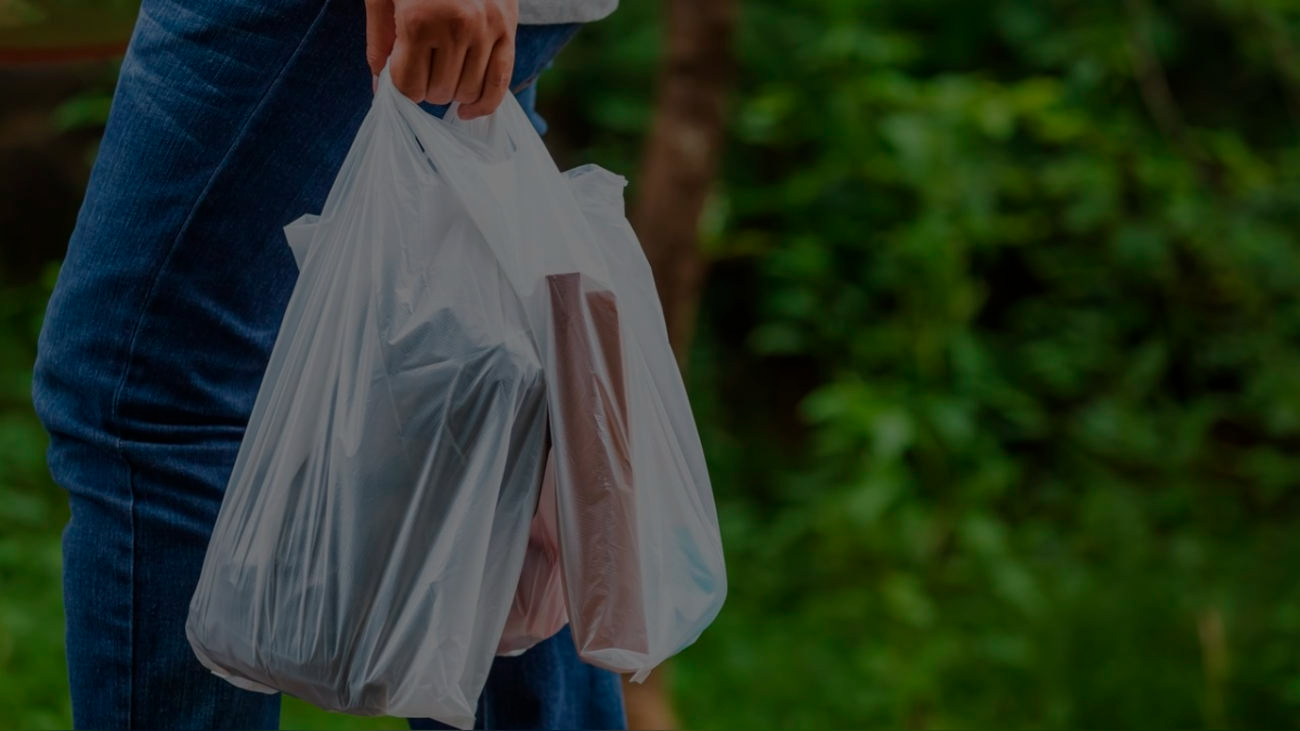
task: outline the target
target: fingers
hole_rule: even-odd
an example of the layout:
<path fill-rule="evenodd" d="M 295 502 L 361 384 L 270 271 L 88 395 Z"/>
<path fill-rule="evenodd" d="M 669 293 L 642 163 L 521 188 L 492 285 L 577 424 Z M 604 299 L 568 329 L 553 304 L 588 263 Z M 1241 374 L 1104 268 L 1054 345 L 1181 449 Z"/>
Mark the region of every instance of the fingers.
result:
<path fill-rule="evenodd" d="M 492 46 L 482 43 L 472 45 L 466 56 L 454 97 L 456 101 L 463 104 L 475 102 L 481 97 Z"/>
<path fill-rule="evenodd" d="M 460 116 L 464 119 L 470 119 L 492 113 L 499 105 L 508 91 L 514 63 L 514 42 L 513 33 L 497 41 L 492 50 L 486 69 L 481 95 L 476 101 L 460 106 Z"/>
<path fill-rule="evenodd" d="M 425 99 L 434 104 L 447 104 L 452 101 L 456 93 L 465 59 L 467 48 L 458 44 L 449 44 L 434 49 L 431 73 Z"/>
<path fill-rule="evenodd" d="M 366 0 L 366 54 L 367 62 L 373 74 L 378 76 L 393 50 L 396 34 L 393 0 Z"/>
<path fill-rule="evenodd" d="M 390 73 L 394 86 L 405 96 L 415 102 L 422 101 L 426 96 L 429 85 L 430 64 L 429 60 L 431 49 L 423 45 L 413 45 L 412 41 L 399 36 L 395 42 L 390 63 Z"/>
<path fill-rule="evenodd" d="M 373 73 L 378 74 L 387 60 L 394 85 L 404 95 L 416 102 L 427 101 L 435 104 L 462 103 L 461 116 L 467 118 L 492 113 L 507 93 L 514 60 L 514 34 L 518 11 L 516 0 L 367 0 L 367 57 Z"/>

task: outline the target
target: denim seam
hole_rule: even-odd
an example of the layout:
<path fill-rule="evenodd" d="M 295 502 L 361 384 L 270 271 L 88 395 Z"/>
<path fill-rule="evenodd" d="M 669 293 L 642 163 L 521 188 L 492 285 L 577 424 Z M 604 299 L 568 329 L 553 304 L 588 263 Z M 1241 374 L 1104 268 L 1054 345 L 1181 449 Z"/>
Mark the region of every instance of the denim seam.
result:
<path fill-rule="evenodd" d="M 135 477 L 131 461 L 123 448 L 122 430 L 119 423 L 121 397 L 128 383 L 133 364 L 136 344 L 161 280 L 180 242 L 187 233 L 197 211 L 209 193 L 215 181 L 225 169 L 232 154 L 244 139 L 249 128 L 265 105 L 267 100 L 280 84 L 288 68 L 294 63 L 330 8 L 331 3 L 327 0 L 307 27 L 298 43 L 267 86 L 245 121 L 234 135 L 230 144 L 189 209 L 174 239 L 154 272 L 129 337 L 122 374 L 114 391 L 109 414 L 109 425 L 114 433 L 114 446 L 126 465 L 129 507 L 131 519 L 130 562 L 131 600 L 130 604 L 127 688 L 127 727 L 134 727 L 135 679 L 136 609 L 137 605 L 135 576 L 137 519 Z"/>

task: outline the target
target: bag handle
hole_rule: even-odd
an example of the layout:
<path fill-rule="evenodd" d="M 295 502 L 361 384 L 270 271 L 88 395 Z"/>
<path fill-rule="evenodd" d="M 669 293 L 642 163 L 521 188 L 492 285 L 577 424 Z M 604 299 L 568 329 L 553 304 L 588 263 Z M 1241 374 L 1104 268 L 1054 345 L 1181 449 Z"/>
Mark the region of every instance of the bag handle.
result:
<path fill-rule="evenodd" d="M 600 257 L 585 253 L 592 236 L 575 196 L 555 165 L 540 136 L 513 94 L 509 94 L 491 115 L 467 122 L 454 116 L 459 106 L 453 105 L 441 120 L 401 94 L 394 86 L 387 66 L 376 84 L 375 110 L 378 123 L 409 141 L 413 152 L 428 160 L 434 172 L 459 199 L 521 297 L 531 296 L 542 284 L 540 274 L 573 271 L 580 261 L 583 272 L 604 283 L 610 280 Z M 530 225 L 522 222 L 533 216 L 557 240 L 553 246 L 537 246 L 530 240 L 537 232 L 521 229 Z"/>
<path fill-rule="evenodd" d="M 529 280 L 529 274 L 539 269 L 534 256 L 522 242 L 527 232 L 519 231 L 519 216 L 502 214 L 504 210 L 518 208 L 525 193 L 521 186 L 537 179 L 522 172 L 543 163 L 554 166 L 538 134 L 513 94 L 509 94 L 492 114 L 476 120 L 460 120 L 455 115 L 459 105 L 453 105 L 443 120 L 433 115 L 397 91 L 386 65 L 376 85 L 375 109 L 394 133 L 406 136 L 431 164 L 434 172 L 460 200 L 503 268 L 521 293 L 532 291 L 539 284 Z"/>
<path fill-rule="evenodd" d="M 474 154 L 485 162 L 500 162 L 510 159 L 517 150 L 517 143 L 509 128 L 514 126 L 513 112 L 524 114 L 513 94 L 508 93 L 497 111 L 490 115 L 472 120 L 459 119 L 460 102 L 452 102 L 442 119 L 433 115 L 408 98 L 398 90 L 392 80 L 389 65 L 385 64 L 376 85 L 376 96 L 382 96 L 392 103 L 401 118 L 411 126 L 411 131 L 432 158 L 428 143 L 449 144 Z"/>

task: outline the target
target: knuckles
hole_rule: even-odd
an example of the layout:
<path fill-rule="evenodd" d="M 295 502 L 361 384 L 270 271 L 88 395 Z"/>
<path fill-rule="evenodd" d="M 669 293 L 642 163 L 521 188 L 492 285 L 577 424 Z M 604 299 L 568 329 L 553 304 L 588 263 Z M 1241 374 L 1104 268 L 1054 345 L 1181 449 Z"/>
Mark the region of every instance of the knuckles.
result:
<path fill-rule="evenodd" d="M 399 32 L 408 38 L 430 41 L 445 40 L 457 45 L 463 45 L 486 39 L 494 30 L 506 25 L 494 3 L 488 3 L 487 7 L 472 5 L 461 0 L 406 0 L 396 9 L 395 18 Z M 384 0 L 368 0 L 368 2 L 381 2 Z"/>
<path fill-rule="evenodd" d="M 423 38 L 429 36 L 441 21 L 442 16 L 438 6 L 430 3 L 417 3 L 407 2 L 400 6 L 395 15 L 398 32 L 409 38 Z"/>
<path fill-rule="evenodd" d="M 492 49 L 485 77 L 480 82 L 468 84 L 477 88 L 461 88 L 460 78 L 433 78 L 428 72 L 417 73 L 409 65 L 423 63 L 420 52 L 406 59 L 405 69 L 394 68 L 393 81 L 407 98 L 441 104 L 458 101 L 463 104 L 463 111 L 474 116 L 490 113 L 509 90 L 512 73 L 517 12 L 517 0 L 365 0 L 368 16 L 379 12 L 391 13 L 397 37 L 414 49 L 471 48 Z M 381 50 L 368 48 L 368 59 L 374 69 L 376 60 L 370 55 Z M 424 78 L 426 88 L 415 89 L 416 78 Z"/>
<path fill-rule="evenodd" d="M 485 18 L 486 29 L 491 37 L 495 38 L 507 35 L 513 31 L 511 24 L 506 15 L 498 5 L 494 4 L 490 4 L 486 13 Z"/>

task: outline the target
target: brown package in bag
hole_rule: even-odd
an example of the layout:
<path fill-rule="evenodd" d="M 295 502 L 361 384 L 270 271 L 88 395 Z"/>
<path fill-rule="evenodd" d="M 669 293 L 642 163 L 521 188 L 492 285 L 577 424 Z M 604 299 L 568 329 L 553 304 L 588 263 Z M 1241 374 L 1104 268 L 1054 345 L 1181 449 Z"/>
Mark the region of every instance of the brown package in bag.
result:
<path fill-rule="evenodd" d="M 577 536 L 561 535 L 565 582 L 570 600 L 569 617 L 580 653 L 610 649 L 646 652 L 648 647 L 637 540 L 636 499 L 632 470 L 627 400 L 617 304 L 614 293 L 578 273 L 547 276 L 557 365 L 548 383 L 553 402 L 561 406 L 551 414 L 556 458 L 562 461 L 556 485 L 561 505 L 570 504 L 576 515 Z"/>

